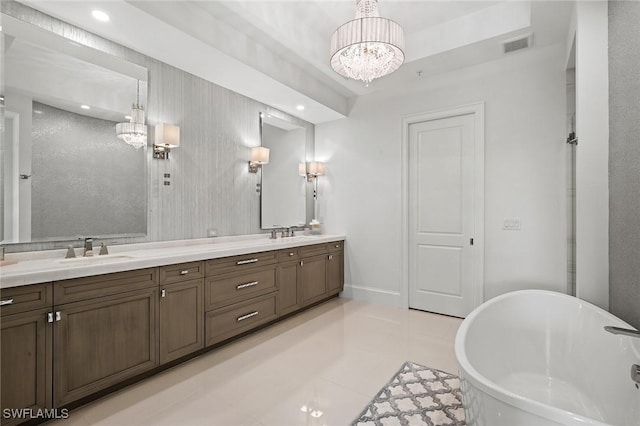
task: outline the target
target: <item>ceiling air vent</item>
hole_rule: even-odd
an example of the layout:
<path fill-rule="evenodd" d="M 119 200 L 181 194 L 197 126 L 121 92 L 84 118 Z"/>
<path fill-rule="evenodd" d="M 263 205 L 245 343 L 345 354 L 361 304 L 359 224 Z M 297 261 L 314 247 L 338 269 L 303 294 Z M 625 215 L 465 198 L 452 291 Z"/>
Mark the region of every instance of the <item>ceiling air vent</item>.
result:
<path fill-rule="evenodd" d="M 521 36 L 513 39 L 507 40 L 502 42 L 503 48 L 504 53 L 507 53 L 526 48 L 530 47 L 532 39 L 532 34 L 526 34 L 528 35 Z"/>

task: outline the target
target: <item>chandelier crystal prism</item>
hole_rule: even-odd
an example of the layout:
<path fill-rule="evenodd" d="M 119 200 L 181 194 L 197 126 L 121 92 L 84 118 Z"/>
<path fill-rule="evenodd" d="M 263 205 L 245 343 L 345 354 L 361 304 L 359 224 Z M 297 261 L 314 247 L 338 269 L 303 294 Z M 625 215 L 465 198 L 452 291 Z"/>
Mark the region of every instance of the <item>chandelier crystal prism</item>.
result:
<path fill-rule="evenodd" d="M 137 150 L 147 145 L 147 127 L 145 123 L 145 115 L 144 108 L 140 103 L 139 96 L 140 83 L 138 79 L 137 86 L 137 92 L 136 103 L 132 105 L 132 108 L 130 116 L 130 122 L 116 123 L 116 136 L 128 144 L 132 146 Z"/>
<path fill-rule="evenodd" d="M 402 27 L 394 21 L 379 16 L 377 0 L 356 0 L 356 18 L 340 26 L 334 33 L 331 40 L 331 67 L 339 74 L 345 77 L 363 81 L 367 85 L 373 80 L 389 74 L 397 70 L 404 61 L 404 33 Z"/>

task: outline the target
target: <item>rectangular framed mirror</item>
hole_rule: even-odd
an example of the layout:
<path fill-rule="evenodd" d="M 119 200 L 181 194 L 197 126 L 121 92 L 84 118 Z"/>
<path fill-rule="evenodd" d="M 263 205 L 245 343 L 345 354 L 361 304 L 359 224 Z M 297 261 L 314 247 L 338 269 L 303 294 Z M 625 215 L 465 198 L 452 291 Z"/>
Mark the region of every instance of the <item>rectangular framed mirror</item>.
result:
<path fill-rule="evenodd" d="M 83 237 L 114 238 L 147 235 L 147 146 L 137 149 L 116 137 L 116 123 L 129 122 L 132 106 L 138 95 L 140 104 L 146 105 L 148 72 L 146 68 L 80 44 L 2 13 L 2 59 L 4 63 L 4 100 L 1 157 L 2 173 L 2 243 L 16 243 L 71 240 Z"/>
<path fill-rule="evenodd" d="M 260 114 L 261 145 L 270 149 L 269 163 L 262 166 L 261 201 L 261 229 L 294 226 L 304 226 L 307 221 L 307 183 L 305 178 L 299 175 L 299 164 L 306 162 L 306 129 L 300 125 L 268 114 Z"/>

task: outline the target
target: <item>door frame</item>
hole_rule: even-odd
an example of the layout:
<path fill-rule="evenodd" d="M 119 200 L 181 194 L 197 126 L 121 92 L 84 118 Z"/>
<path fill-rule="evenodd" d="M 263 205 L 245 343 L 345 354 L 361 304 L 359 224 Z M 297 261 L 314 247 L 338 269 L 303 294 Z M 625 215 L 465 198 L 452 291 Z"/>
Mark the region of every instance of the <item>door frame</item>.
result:
<path fill-rule="evenodd" d="M 485 105 L 483 100 L 479 102 L 425 112 L 402 117 L 402 156 L 401 160 L 402 178 L 401 189 L 402 207 L 401 242 L 402 250 L 401 254 L 402 262 L 402 281 L 400 294 L 402 306 L 405 310 L 409 308 L 409 187 L 409 125 L 416 123 L 447 118 L 462 115 L 473 114 L 475 127 L 475 155 L 474 162 L 475 166 L 474 211 L 474 241 L 473 270 L 474 287 L 473 292 L 473 304 L 474 308 L 480 305 L 484 300 L 484 254 L 485 248 L 484 229 L 485 155 Z"/>

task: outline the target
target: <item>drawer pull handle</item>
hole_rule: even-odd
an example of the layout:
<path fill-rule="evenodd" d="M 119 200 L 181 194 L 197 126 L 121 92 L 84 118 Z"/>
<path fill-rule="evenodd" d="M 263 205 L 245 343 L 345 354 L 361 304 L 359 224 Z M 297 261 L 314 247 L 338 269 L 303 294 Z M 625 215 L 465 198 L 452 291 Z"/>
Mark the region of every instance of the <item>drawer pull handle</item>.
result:
<path fill-rule="evenodd" d="M 246 288 L 251 287 L 258 285 L 258 281 L 252 281 L 254 282 L 250 282 L 243 284 L 238 285 L 237 284 L 236 289 L 239 290 Z"/>
<path fill-rule="evenodd" d="M 167 290 L 163 289 L 161 291 L 161 298 L 165 298 L 166 296 L 166 291 Z"/>
<path fill-rule="evenodd" d="M 334 259 L 333 258 L 333 255 L 329 255 L 328 258 L 330 260 Z"/>
<path fill-rule="evenodd" d="M 13 304 L 14 299 L 8 299 L 6 300 L 1 300 L 0 302 L 0 306 L 3 306 Z"/>
<path fill-rule="evenodd" d="M 180 273 L 180 275 L 186 275 L 190 272 L 187 270 L 182 270 Z"/>
<path fill-rule="evenodd" d="M 49 312 L 51 313 L 47 313 L 47 322 L 49 323 L 53 323 L 54 321 L 54 316 L 53 312 Z"/>
<path fill-rule="evenodd" d="M 243 315 L 237 318 L 237 322 L 240 322 L 255 316 L 259 314 L 258 310 L 245 315 Z"/>
<path fill-rule="evenodd" d="M 61 319 L 61 313 L 62 312 L 59 311 L 55 312 L 55 319 L 56 321 L 60 321 Z"/>
<path fill-rule="evenodd" d="M 242 265 L 254 263 L 258 262 L 259 259 L 255 258 L 252 259 L 244 260 L 236 262 L 237 265 Z"/>

